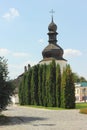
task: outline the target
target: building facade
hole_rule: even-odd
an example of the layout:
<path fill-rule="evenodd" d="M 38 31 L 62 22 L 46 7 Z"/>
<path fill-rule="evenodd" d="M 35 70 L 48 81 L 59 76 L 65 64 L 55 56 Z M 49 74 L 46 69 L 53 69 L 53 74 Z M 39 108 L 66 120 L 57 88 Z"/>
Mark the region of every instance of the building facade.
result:
<path fill-rule="evenodd" d="M 75 92 L 76 102 L 87 102 L 87 82 L 81 82 L 79 83 L 75 83 Z"/>

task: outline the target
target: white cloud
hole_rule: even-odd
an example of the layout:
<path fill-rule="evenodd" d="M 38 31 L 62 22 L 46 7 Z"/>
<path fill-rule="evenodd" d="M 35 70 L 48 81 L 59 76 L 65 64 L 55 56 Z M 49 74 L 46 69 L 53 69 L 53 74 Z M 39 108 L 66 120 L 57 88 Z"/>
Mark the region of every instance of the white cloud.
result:
<path fill-rule="evenodd" d="M 65 49 L 64 52 L 64 57 L 72 57 L 75 56 L 73 57 L 79 56 L 83 55 L 82 54 L 79 50 L 71 49 Z"/>
<path fill-rule="evenodd" d="M 19 11 L 17 9 L 13 8 L 9 8 L 9 11 L 5 13 L 2 17 L 7 20 L 9 20 L 13 19 L 18 16 L 19 16 Z"/>
<path fill-rule="evenodd" d="M 4 56 L 9 54 L 10 52 L 8 49 L 4 48 L 0 48 L 0 56 Z"/>
<path fill-rule="evenodd" d="M 19 52 L 13 53 L 13 56 L 16 57 L 25 57 L 29 55 L 30 54 Z"/>
<path fill-rule="evenodd" d="M 18 58 L 21 57 L 26 57 L 31 56 L 27 53 L 23 52 L 13 52 L 5 48 L 0 48 L 0 56 L 5 56 L 9 55 L 10 57 L 10 55 L 17 58 L 18 56 Z"/>
<path fill-rule="evenodd" d="M 37 64 L 37 62 L 29 61 L 25 61 L 25 62 L 18 64 L 8 64 L 8 68 L 10 73 L 9 72 L 9 77 L 12 79 L 16 78 L 24 72 L 24 66 L 28 66 L 29 63 L 31 66 L 32 66 L 36 64 Z"/>

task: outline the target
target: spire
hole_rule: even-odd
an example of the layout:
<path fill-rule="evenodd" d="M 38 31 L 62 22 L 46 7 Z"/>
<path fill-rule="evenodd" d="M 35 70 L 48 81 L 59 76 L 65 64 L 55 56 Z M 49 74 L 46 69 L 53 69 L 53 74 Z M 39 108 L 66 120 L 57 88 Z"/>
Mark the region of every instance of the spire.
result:
<path fill-rule="evenodd" d="M 52 17 L 52 24 L 53 22 L 53 15 Z"/>

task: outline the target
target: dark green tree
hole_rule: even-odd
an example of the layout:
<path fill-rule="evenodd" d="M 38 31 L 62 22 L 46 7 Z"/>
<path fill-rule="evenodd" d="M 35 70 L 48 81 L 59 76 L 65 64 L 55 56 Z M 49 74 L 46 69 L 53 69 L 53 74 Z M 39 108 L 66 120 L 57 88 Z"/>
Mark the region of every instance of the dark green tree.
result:
<path fill-rule="evenodd" d="M 50 92 L 49 81 L 50 83 L 49 78 L 50 72 L 49 65 L 47 65 L 46 70 L 46 82 L 45 80 L 46 87 L 45 85 L 46 90 L 45 101 L 45 106 L 51 106 L 51 97 Z"/>
<path fill-rule="evenodd" d="M 77 73 L 73 73 L 74 82 L 77 83 L 75 82 L 80 82 L 80 78 Z"/>
<path fill-rule="evenodd" d="M 47 75 L 46 80 L 46 92 L 47 102 L 47 106 L 53 107 L 56 106 L 56 67 L 55 60 L 54 60 L 50 63 L 51 64 L 47 66 L 47 72 L 46 77 Z"/>
<path fill-rule="evenodd" d="M 66 106 L 64 107 L 69 108 L 75 108 L 75 91 L 74 80 L 72 71 L 69 64 L 68 66 L 67 64 L 66 71 Z"/>
<path fill-rule="evenodd" d="M 60 66 L 61 65 L 57 64 L 56 69 L 56 106 L 59 107 L 60 107 L 61 101 L 61 73 Z"/>
<path fill-rule="evenodd" d="M 11 101 L 11 97 L 14 91 L 14 87 L 11 81 L 8 81 L 8 72 L 7 61 L 4 57 L 0 57 L 0 109 L 1 111 L 6 108 L 6 107 Z"/>
<path fill-rule="evenodd" d="M 32 72 L 32 68 L 30 68 L 28 72 L 28 104 L 31 105 L 31 84 Z"/>
<path fill-rule="evenodd" d="M 23 85 L 22 87 L 23 80 L 23 78 L 19 85 L 19 90 L 18 94 L 19 98 L 19 104 L 22 105 L 23 99 L 23 93 L 22 89 Z"/>
<path fill-rule="evenodd" d="M 87 82 L 87 81 L 82 75 L 80 78 L 80 82 Z"/>
<path fill-rule="evenodd" d="M 43 65 L 42 66 L 42 70 L 43 68 L 42 73 L 43 71 L 42 78 L 42 102 L 43 106 L 47 106 L 47 102 L 46 89 L 46 85 L 47 79 L 46 81 L 47 74 L 46 76 L 47 72 L 46 74 L 47 69 L 47 65 L 45 64 Z"/>
<path fill-rule="evenodd" d="M 62 74 L 61 83 L 61 107 L 64 108 L 65 108 L 65 104 L 66 96 L 66 70 L 64 69 Z"/>
<path fill-rule="evenodd" d="M 70 65 L 67 65 L 63 72 L 62 76 L 61 87 L 61 107 L 66 108 L 75 108 L 75 88 L 74 84 L 73 75 L 71 70 Z"/>
<path fill-rule="evenodd" d="M 42 80 L 43 70 L 43 66 L 41 64 L 38 68 L 38 103 L 39 105 L 43 105 L 42 92 Z"/>
<path fill-rule="evenodd" d="M 29 84 L 28 76 L 28 72 L 27 72 L 25 77 L 24 90 L 24 101 L 25 103 L 23 104 L 28 105 L 29 103 L 29 86 L 28 82 Z"/>
<path fill-rule="evenodd" d="M 22 80 L 19 87 L 19 101 L 20 105 L 26 105 L 26 100 L 25 102 L 26 96 L 25 84 L 26 80 L 26 73 L 25 73 L 22 78 Z"/>
<path fill-rule="evenodd" d="M 31 104 L 34 105 L 38 105 L 38 64 L 37 66 L 35 65 L 32 70 L 32 74 L 31 83 Z"/>

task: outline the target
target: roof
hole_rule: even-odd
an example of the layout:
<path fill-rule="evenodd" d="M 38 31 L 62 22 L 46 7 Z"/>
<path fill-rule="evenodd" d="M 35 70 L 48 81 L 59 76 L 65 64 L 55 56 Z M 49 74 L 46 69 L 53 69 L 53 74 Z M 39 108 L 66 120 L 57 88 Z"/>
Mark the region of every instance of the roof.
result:
<path fill-rule="evenodd" d="M 74 84 L 76 85 L 74 86 L 86 87 L 87 87 L 87 82 L 79 82 Z"/>

